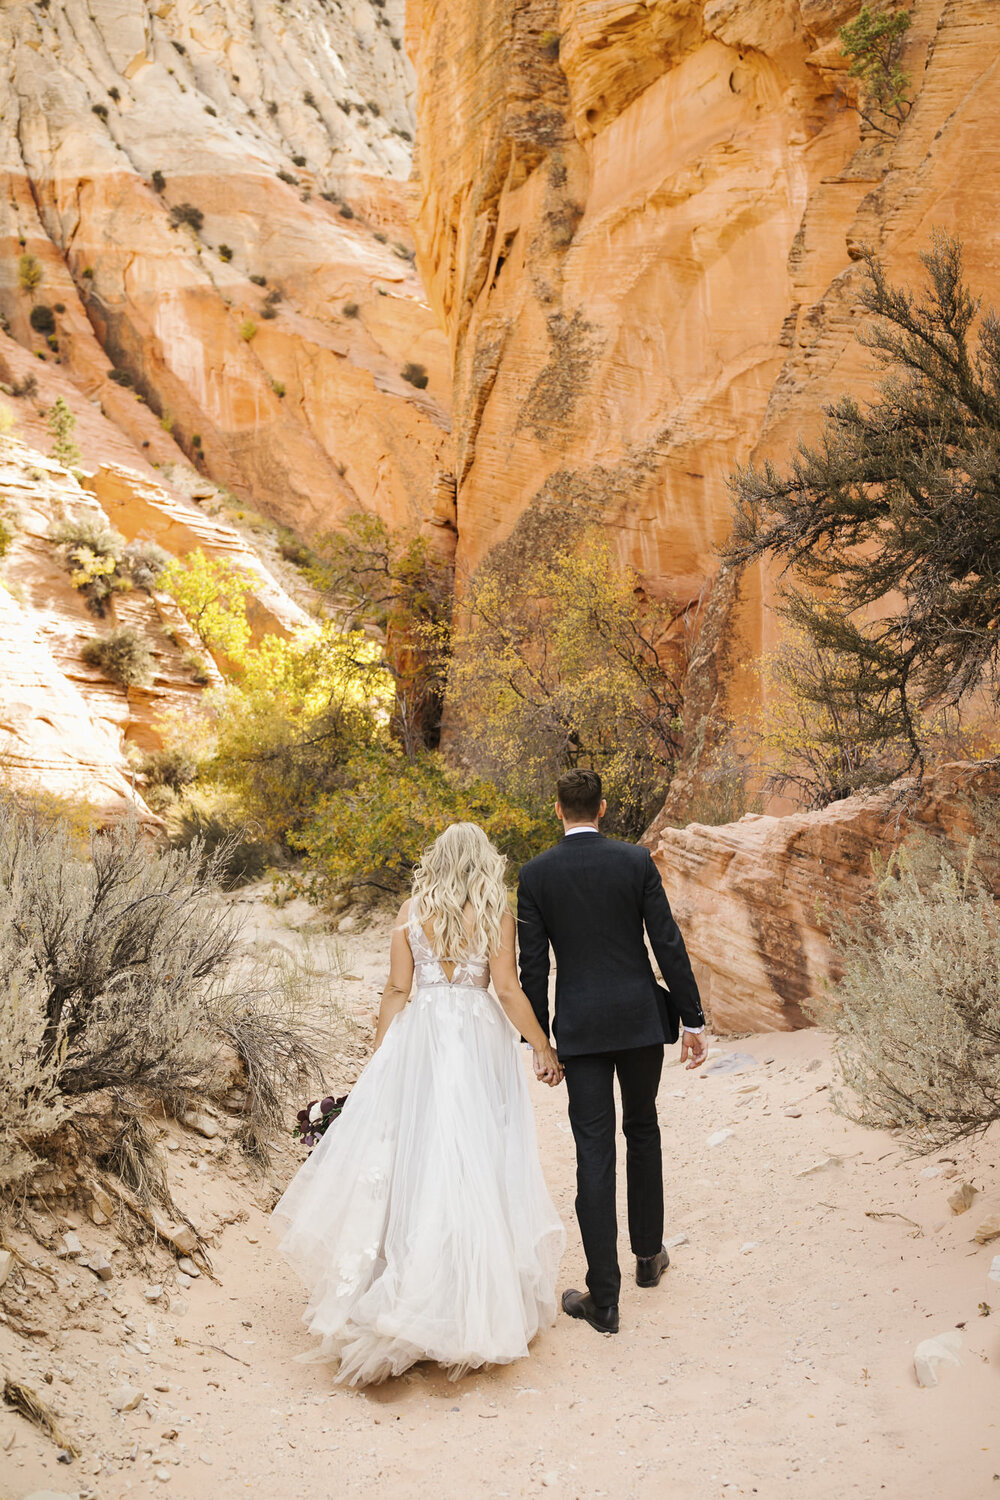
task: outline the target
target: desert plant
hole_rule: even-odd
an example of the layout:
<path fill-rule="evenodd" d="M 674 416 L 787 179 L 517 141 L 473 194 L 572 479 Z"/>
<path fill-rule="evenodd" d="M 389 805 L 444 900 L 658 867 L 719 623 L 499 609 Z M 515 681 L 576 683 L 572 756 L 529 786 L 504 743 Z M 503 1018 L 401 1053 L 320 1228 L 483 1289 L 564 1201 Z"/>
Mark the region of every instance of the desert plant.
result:
<path fill-rule="evenodd" d="M 92 105 L 92 113 L 101 119 L 103 123 L 107 123 L 109 116 L 109 112 L 106 105 L 100 102 Z"/>
<path fill-rule="evenodd" d="M 225 262 L 230 262 L 233 258 L 233 250 L 226 244 L 221 244 L 218 248 L 218 254 L 220 259 Z"/>
<path fill-rule="evenodd" d="M 120 566 L 124 550 L 124 538 L 108 524 L 104 518 L 84 513 L 55 524 L 49 532 L 50 539 L 60 548 L 74 587 L 82 592 L 95 613 L 103 616 L 107 599 L 123 582 Z"/>
<path fill-rule="evenodd" d="M 181 561 L 173 560 L 159 573 L 158 585 L 172 595 L 207 646 L 220 651 L 235 661 L 241 660 L 251 635 L 246 616 L 246 601 L 254 586 L 250 575 L 226 560 L 209 558 L 201 549 L 196 549 Z"/>
<path fill-rule="evenodd" d="M 426 388 L 429 378 L 425 366 L 419 363 L 407 362 L 401 373 L 403 379 L 418 389 Z"/>
<path fill-rule="evenodd" d="M 450 767 L 439 752 L 422 752 L 410 760 L 392 745 L 374 744 L 345 765 L 340 787 L 320 798 L 303 827 L 290 835 L 289 842 L 304 855 L 304 873 L 298 884 L 316 898 L 326 899 L 345 888 L 399 894 L 406 886 L 423 850 L 450 822 L 471 820 L 479 823 L 509 859 L 511 872 L 552 840 L 554 817 L 549 809 L 525 807 L 508 799 L 490 782 Z"/>
<path fill-rule="evenodd" d="M 160 169 L 155 169 L 151 176 L 151 183 L 154 189 L 158 193 L 163 193 L 166 187 L 166 179 L 164 174 Z"/>
<path fill-rule="evenodd" d="M 904 9 L 892 10 L 863 5 L 856 19 L 840 28 L 839 35 L 843 55 L 850 58 L 849 75 L 860 80 L 860 99 L 855 107 L 865 122 L 880 134 L 891 136 L 896 134 L 912 108 L 909 76 L 899 65 L 904 40 L 911 23 L 910 13 Z"/>
<path fill-rule="evenodd" d="M 727 551 L 730 562 L 741 564 L 771 554 L 781 563 L 781 606 L 786 617 L 821 650 L 850 665 L 869 725 L 881 718 L 888 741 L 905 738 L 910 766 L 923 767 L 920 721 L 936 703 L 958 704 L 982 687 L 998 701 L 1000 590 L 1000 340 L 1000 320 L 991 308 L 981 314 L 976 345 L 970 336 L 980 308 L 963 282 L 960 245 L 939 234 L 922 259 L 930 282 L 923 301 L 888 283 L 878 258 L 867 253 L 860 302 L 872 316 L 859 338 L 890 371 L 867 410 L 846 394 L 828 408 L 826 429 L 818 446 L 802 445 L 787 474 L 769 464 L 737 471 L 732 480 L 737 516 Z"/>
<path fill-rule="evenodd" d="M 231 890 L 261 878 L 272 868 L 281 864 L 285 856 L 280 840 L 265 835 L 259 826 L 248 819 L 244 810 L 233 796 L 210 786 L 188 787 L 183 799 L 168 814 L 170 841 L 174 848 L 189 851 L 214 872 L 214 877 L 223 889 Z"/>
<path fill-rule="evenodd" d="M 447 691 L 464 762 L 497 783 L 517 804 L 531 806 L 548 797 L 560 772 L 573 766 L 594 766 L 604 777 L 609 806 L 607 829 L 637 839 L 663 803 L 680 748 L 682 667 L 667 639 L 673 616 L 668 606 L 643 600 L 637 577 L 615 560 L 602 533 L 584 530 L 560 545 L 556 533 L 535 556 L 498 548 L 473 580 L 466 598 L 468 617 L 457 642 Z"/>
<path fill-rule="evenodd" d="M 278 316 L 276 306 L 266 303 L 261 309 L 260 314 L 261 318 L 268 321 L 273 320 Z"/>
<path fill-rule="evenodd" d="M 38 392 L 38 383 L 36 375 L 30 374 L 20 380 L 16 380 L 12 382 L 9 389 L 12 396 L 16 398 L 34 398 Z"/>
<path fill-rule="evenodd" d="M 1000 1116 L 1000 918 L 994 896 L 975 871 L 971 848 L 962 864 L 942 856 L 928 878 L 906 845 L 881 869 L 872 912 L 835 932 L 835 948 L 844 975 L 829 996 L 813 1008 L 817 1017 L 835 1030 L 839 1061 L 850 1092 L 837 1100 L 843 1112 L 867 1124 L 901 1131 L 917 1152 L 931 1151 L 981 1133 Z"/>
<path fill-rule="evenodd" d="M 279 180 L 292 185 L 298 185 L 298 180 L 295 176 L 284 169 L 279 169 L 276 174 Z"/>
<path fill-rule="evenodd" d="M 266 286 L 267 282 L 267 278 L 259 273 L 255 273 L 248 276 L 251 283 L 260 287 Z"/>
<path fill-rule="evenodd" d="M 179 747 L 170 747 L 147 752 L 140 761 L 140 769 L 149 785 L 167 787 L 177 794 L 196 780 L 198 772 L 198 762 L 186 749 Z"/>
<path fill-rule="evenodd" d="M 172 560 L 171 554 L 154 542 L 147 540 L 136 540 L 125 547 L 122 558 L 123 567 L 128 573 L 135 586 L 148 591 L 158 586 L 159 577 Z"/>
<path fill-rule="evenodd" d="M 270 386 L 275 395 L 280 399 L 286 395 L 286 388 L 285 383 L 271 376 L 270 381 Z"/>
<path fill-rule="evenodd" d="M 454 583 L 452 564 L 422 538 L 403 529 L 393 529 L 371 513 L 361 512 L 346 517 L 342 530 L 319 538 L 314 545 L 309 576 L 339 621 L 349 629 L 363 629 L 380 642 L 385 667 L 395 684 L 391 730 L 408 755 L 439 744 L 443 699 L 450 654 L 451 615 Z"/>
<path fill-rule="evenodd" d="M 242 340 L 246 342 L 251 342 L 256 335 L 257 331 L 257 326 L 252 319 L 248 318 L 242 321 L 239 328 L 239 335 Z"/>
<path fill-rule="evenodd" d="M 43 269 L 37 258 L 26 251 L 20 257 L 18 263 L 18 285 L 22 291 L 33 294 L 43 279 Z"/>
<path fill-rule="evenodd" d="M 134 384 L 132 375 L 127 370 L 121 369 L 113 369 L 108 372 L 108 378 L 120 386 L 127 388 L 131 388 Z"/>
<path fill-rule="evenodd" d="M 349 301 L 343 305 L 342 312 L 345 317 L 353 319 L 357 317 L 360 311 L 359 304 L 353 301 Z"/>
<path fill-rule="evenodd" d="M 342 218 L 349 220 L 353 219 L 355 216 L 355 211 L 348 203 L 342 203 L 339 209 L 339 213 Z"/>
<path fill-rule="evenodd" d="M 145 638 L 134 628 L 125 626 L 113 630 L 104 636 L 92 637 L 84 643 L 81 653 L 84 662 L 100 670 L 105 676 L 127 688 L 131 686 L 147 686 L 153 680 L 154 660 Z"/>
<path fill-rule="evenodd" d="M 187 225 L 197 233 L 201 231 L 204 221 L 204 212 L 194 205 L 187 202 L 173 206 L 170 210 L 170 221 L 174 226 Z"/>
<path fill-rule="evenodd" d="M 72 435 L 77 425 L 77 420 L 64 399 L 60 394 L 49 410 L 46 419 L 48 430 L 53 440 L 49 455 L 57 462 L 67 467 L 73 467 L 81 461 L 81 452 Z"/>
<path fill-rule="evenodd" d="M 301 168 L 305 167 L 306 163 L 306 157 L 300 154 L 297 154 L 292 156 L 292 161 L 295 166 Z"/>
<path fill-rule="evenodd" d="M 56 328 L 55 315 L 52 307 L 45 304 L 36 304 L 31 310 L 29 317 L 30 326 L 36 332 L 46 336 L 54 333 Z"/>
<path fill-rule="evenodd" d="M 0 1009 L 0 1188 L 29 1175 L 51 1134 L 81 1098 L 108 1089 L 133 1106 L 156 1097 L 174 1100 L 210 1088 L 246 1014 L 281 1080 L 290 1085 L 316 1068 L 317 1058 L 307 1033 L 284 1009 L 272 986 L 269 999 L 259 968 L 246 960 L 232 914 L 219 900 L 216 874 L 223 854 L 206 862 L 199 846 L 186 851 L 151 848 L 136 820 L 90 836 L 90 848 L 82 854 L 62 820 L 41 818 L 8 798 L 0 803 L 0 970 L 6 1002 Z M 288 1022 L 297 1046 L 276 1045 L 269 1055 L 262 1017 Z M 248 1105 L 264 1129 L 273 1116 L 250 1095 Z"/>

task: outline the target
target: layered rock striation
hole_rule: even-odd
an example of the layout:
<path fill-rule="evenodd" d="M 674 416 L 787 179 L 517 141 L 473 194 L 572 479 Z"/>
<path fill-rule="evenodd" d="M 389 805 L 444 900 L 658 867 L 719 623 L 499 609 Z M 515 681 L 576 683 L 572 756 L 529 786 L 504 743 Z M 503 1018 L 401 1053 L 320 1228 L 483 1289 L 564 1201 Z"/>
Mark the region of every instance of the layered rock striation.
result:
<path fill-rule="evenodd" d="M 914 833 L 956 845 L 973 834 L 976 800 L 1000 796 L 1000 770 L 996 764 L 956 763 L 941 767 L 919 788 L 898 786 L 872 796 L 850 798 L 819 811 L 777 817 L 748 814 L 738 822 L 717 827 L 695 824 L 683 828 L 655 825 L 646 838 L 685 937 L 713 1025 L 722 1031 L 790 1029 L 809 1024 L 809 1003 L 819 1000 L 840 971 L 830 937 L 833 924 L 860 918 L 874 888 L 873 856 L 885 855 Z M 982 850 L 993 865 L 1000 890 L 1000 870 L 995 849 Z"/>
<path fill-rule="evenodd" d="M 415 176 L 418 263 L 451 342 L 460 560 L 471 568 L 512 531 L 550 538 L 590 517 L 606 528 L 652 590 L 673 596 L 712 628 L 689 688 L 689 722 L 736 714 L 757 689 L 742 672 L 776 636 L 766 578 L 726 579 L 712 609 L 695 610 L 714 581 L 732 510 L 726 476 L 748 458 L 785 458 L 799 439 L 816 434 L 824 402 L 848 388 L 863 397 L 876 376 L 856 343 L 859 247 L 872 243 L 896 279 L 919 280 L 919 255 L 936 226 L 962 235 L 972 286 L 1000 301 L 994 234 L 1000 190 L 1000 10 L 988 0 L 915 0 L 903 59 L 914 104 L 899 134 L 861 133 L 837 31 L 858 12 L 857 0 L 482 0 L 456 9 L 437 0 L 410 0 L 407 38 L 418 76 L 418 154 Z"/>
<path fill-rule="evenodd" d="M 248 6 L 236 0 L 61 0 L 58 5 L 7 4 L 0 17 L 0 315 L 19 348 L 70 378 L 82 401 L 96 402 L 131 453 L 131 466 L 185 462 L 260 510 L 302 532 L 326 528 L 347 510 L 370 507 L 397 524 L 420 525 L 435 513 L 446 544 L 451 520 L 447 350 L 413 269 L 403 196 L 410 161 L 412 76 L 402 45 L 402 0 L 328 8 L 317 0 Z M 0 379 L 11 385 L 24 373 L 0 346 Z M 109 454 L 86 443 L 83 456 L 95 466 Z"/>

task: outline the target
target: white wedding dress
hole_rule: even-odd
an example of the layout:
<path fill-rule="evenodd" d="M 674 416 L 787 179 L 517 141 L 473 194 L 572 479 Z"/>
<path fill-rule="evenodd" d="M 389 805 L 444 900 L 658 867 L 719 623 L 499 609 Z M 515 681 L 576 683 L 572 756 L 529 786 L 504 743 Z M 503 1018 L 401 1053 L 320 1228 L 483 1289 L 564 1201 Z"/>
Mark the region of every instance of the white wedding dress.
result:
<path fill-rule="evenodd" d="M 311 1295 L 303 1321 L 323 1342 L 310 1359 L 340 1359 L 336 1380 L 356 1384 L 378 1382 L 425 1358 L 447 1366 L 453 1378 L 482 1365 L 509 1362 L 525 1356 L 533 1336 L 555 1320 L 555 1282 L 566 1234 L 545 1186 L 538 1157 L 534 1121 L 516 1033 L 489 990 L 488 958 L 457 964 L 449 982 L 421 927 L 411 918 L 406 929 L 415 964 L 415 991 L 356 1084 L 341 1114 L 300 1169 L 273 1212 L 285 1225 L 280 1247 Z"/>

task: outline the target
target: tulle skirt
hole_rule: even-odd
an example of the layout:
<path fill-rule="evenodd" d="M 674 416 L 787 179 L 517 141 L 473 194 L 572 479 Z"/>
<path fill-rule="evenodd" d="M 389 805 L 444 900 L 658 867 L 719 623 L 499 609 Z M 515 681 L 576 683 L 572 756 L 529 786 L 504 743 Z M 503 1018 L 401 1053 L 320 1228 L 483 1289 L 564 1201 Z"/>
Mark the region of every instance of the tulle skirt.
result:
<path fill-rule="evenodd" d="M 514 1031 L 489 991 L 465 986 L 434 985 L 421 989 L 394 1022 L 336 1120 L 296 1175 L 273 1212 L 284 1232 L 279 1246 L 311 1294 L 303 1320 L 322 1343 L 308 1358 L 340 1360 L 336 1380 L 353 1384 L 379 1382 L 426 1358 L 446 1366 L 454 1378 L 484 1364 L 506 1363 L 525 1356 L 533 1336 L 555 1320 L 555 1282 L 566 1236 L 541 1175 L 532 1110 Z"/>

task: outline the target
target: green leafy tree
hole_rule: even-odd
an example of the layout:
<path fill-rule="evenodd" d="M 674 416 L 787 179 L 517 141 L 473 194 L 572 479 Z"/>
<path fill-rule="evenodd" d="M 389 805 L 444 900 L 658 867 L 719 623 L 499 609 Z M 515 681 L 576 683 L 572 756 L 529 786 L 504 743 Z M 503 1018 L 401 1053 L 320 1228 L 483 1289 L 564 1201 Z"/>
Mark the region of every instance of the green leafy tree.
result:
<path fill-rule="evenodd" d="M 912 105 L 909 76 L 900 66 L 899 60 L 911 20 L 909 11 L 874 8 L 865 4 L 855 20 L 840 28 L 839 35 L 844 55 L 850 58 L 849 74 L 860 82 L 860 98 L 856 107 L 863 120 L 879 134 L 894 136 L 908 115 Z"/>
<path fill-rule="evenodd" d="M 599 531 L 525 563 L 488 563 L 473 582 L 468 598 L 469 622 L 457 644 L 448 697 L 460 723 L 462 759 L 523 805 L 548 803 L 557 775 L 572 766 L 594 766 L 603 776 L 609 803 L 608 827 L 627 837 L 639 837 L 663 802 L 681 744 L 681 683 L 667 638 L 672 619 L 670 610 L 643 600 L 637 577 L 618 563 Z"/>
<path fill-rule="evenodd" d="M 72 437 L 78 421 L 61 394 L 47 413 L 47 428 L 53 440 L 50 455 L 54 460 L 68 468 L 72 468 L 81 461 L 81 451 Z"/>
<path fill-rule="evenodd" d="M 395 683 L 391 729 L 407 755 L 439 745 L 443 702 L 450 655 L 454 579 L 453 566 L 425 538 L 387 525 L 381 518 L 363 511 L 347 517 L 341 531 L 322 537 L 315 547 L 308 570 L 312 582 L 322 591 L 332 612 L 348 629 L 365 628 L 383 647 L 385 668 Z"/>
<path fill-rule="evenodd" d="M 251 638 L 251 630 L 247 620 L 247 598 L 253 588 L 253 580 L 247 572 L 224 559 L 210 558 L 199 548 L 180 560 L 172 560 L 159 573 L 158 584 L 175 599 L 204 643 L 211 649 L 219 651 L 236 663 L 242 660 Z"/>
<path fill-rule="evenodd" d="M 739 470 L 731 480 L 737 512 L 726 554 L 735 565 L 770 556 L 780 564 L 781 609 L 826 658 L 837 663 L 831 691 L 850 705 L 859 737 L 870 749 L 906 743 L 905 770 L 925 763 L 924 723 L 936 705 L 958 705 L 983 688 L 995 703 L 1000 693 L 1000 323 L 993 309 L 983 310 L 963 282 L 961 245 L 940 233 L 922 259 L 929 280 L 922 298 L 889 283 L 879 260 L 869 251 L 860 301 L 871 316 L 859 337 L 889 372 L 867 408 L 847 394 L 828 407 L 826 427 L 817 445 L 803 445 L 784 474 L 771 464 Z"/>
<path fill-rule="evenodd" d="M 43 279 L 43 268 L 37 258 L 26 251 L 20 257 L 18 263 L 18 284 L 21 290 L 31 295 L 35 292 Z"/>

